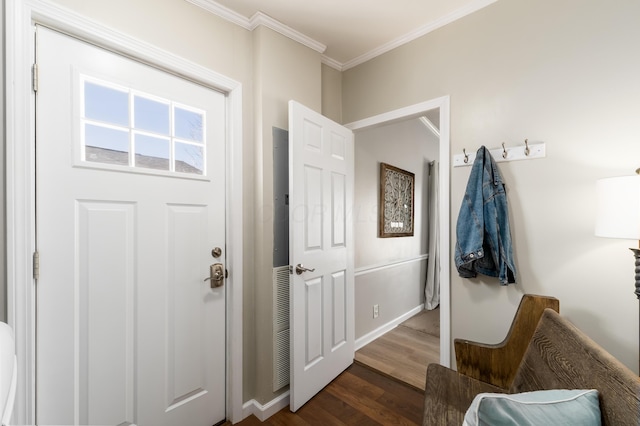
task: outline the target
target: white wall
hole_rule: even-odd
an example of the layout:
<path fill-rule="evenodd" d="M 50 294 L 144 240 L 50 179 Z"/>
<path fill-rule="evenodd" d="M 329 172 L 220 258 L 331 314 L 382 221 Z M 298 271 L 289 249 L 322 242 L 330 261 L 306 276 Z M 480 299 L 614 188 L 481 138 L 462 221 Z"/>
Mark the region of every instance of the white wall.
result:
<path fill-rule="evenodd" d="M 355 258 L 355 295 L 356 339 L 397 318 L 424 302 L 423 293 L 427 259 L 423 257 L 427 254 L 427 187 L 428 163 L 438 158 L 439 139 L 416 118 L 405 121 L 363 130 L 355 133 L 355 203 L 354 218 Z M 415 184 L 414 237 L 378 238 L 378 211 L 380 162 L 387 163 L 415 174 Z M 379 305 L 379 317 L 374 320 L 372 312 L 374 303 Z"/>
<path fill-rule="evenodd" d="M 4 91 L 5 83 L 4 72 L 5 64 L 4 53 L 0 57 L 0 118 L 0 139 L 2 148 L 0 151 L 0 182 L 4 182 L 5 168 L 5 148 L 6 144 L 5 127 L 5 110 L 5 98 Z M 3 225 L 0 229 L 0 321 L 6 321 L 7 314 L 6 297 L 6 258 L 5 253 L 6 241 L 5 228 Z M 0 223 L 5 224 L 5 194 L 4 185 L 0 185 Z M 5 4 L 4 0 L 0 6 L 0 28 L 4 27 L 5 17 Z M 3 28 L 0 32 L 0 51 L 4 52 L 5 36 Z"/>
<path fill-rule="evenodd" d="M 503 288 L 492 278 L 461 279 L 451 264 L 452 336 L 494 343 L 503 339 L 523 293 L 546 294 L 559 298 L 561 313 L 634 371 L 638 371 L 638 301 L 634 295 L 634 262 L 629 248 L 638 242 L 602 239 L 594 236 L 595 181 L 602 177 L 633 174 L 640 163 L 640 57 L 633 48 L 635 40 L 640 40 L 640 2 L 624 0 L 503 0 L 344 73 L 343 84 L 343 121 L 350 122 L 448 94 L 451 100 L 451 155 L 474 150 L 483 144 L 490 148 L 522 144 L 525 138 L 547 143 L 547 158 L 499 164 L 506 182 L 519 283 Z M 470 167 L 451 169 L 451 252 L 455 245 L 455 226 Z"/>

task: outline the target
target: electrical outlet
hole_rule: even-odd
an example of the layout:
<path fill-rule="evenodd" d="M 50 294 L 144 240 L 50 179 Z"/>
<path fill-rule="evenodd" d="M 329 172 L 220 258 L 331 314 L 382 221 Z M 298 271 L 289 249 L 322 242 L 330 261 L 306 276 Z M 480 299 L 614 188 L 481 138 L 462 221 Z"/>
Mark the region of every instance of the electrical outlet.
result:
<path fill-rule="evenodd" d="M 378 318 L 379 314 L 379 306 L 380 305 L 376 304 L 374 305 L 373 306 L 373 319 Z"/>

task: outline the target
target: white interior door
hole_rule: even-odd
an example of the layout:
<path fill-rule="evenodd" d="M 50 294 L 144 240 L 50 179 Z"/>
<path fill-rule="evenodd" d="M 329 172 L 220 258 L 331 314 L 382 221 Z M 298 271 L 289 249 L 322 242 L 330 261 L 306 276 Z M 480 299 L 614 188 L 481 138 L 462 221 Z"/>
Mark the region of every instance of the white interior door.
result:
<path fill-rule="evenodd" d="M 354 260 L 352 223 L 354 174 L 354 140 L 352 131 L 291 100 L 289 106 L 289 122 L 290 260 L 293 270 L 290 293 L 291 301 L 291 356 L 290 405 L 292 412 L 298 409 L 352 363 L 354 356 Z"/>
<path fill-rule="evenodd" d="M 225 286 L 212 287 L 209 266 L 224 259 L 225 241 L 225 95 L 40 26 L 37 32 L 38 87 L 37 96 L 37 196 L 37 244 L 40 257 L 40 276 L 37 282 L 37 420 L 40 425 L 79 424 L 83 425 L 210 426 L 225 419 Z M 214 259 L 212 249 L 222 248 L 222 256 Z"/>

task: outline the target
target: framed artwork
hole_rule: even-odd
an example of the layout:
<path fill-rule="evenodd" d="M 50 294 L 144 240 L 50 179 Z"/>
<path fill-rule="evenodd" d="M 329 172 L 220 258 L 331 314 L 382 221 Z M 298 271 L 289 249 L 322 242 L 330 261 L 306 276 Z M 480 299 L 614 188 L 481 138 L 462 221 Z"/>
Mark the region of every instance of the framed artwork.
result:
<path fill-rule="evenodd" d="M 409 172 L 385 163 L 380 163 L 380 184 L 379 207 L 379 231 L 378 236 L 382 238 L 393 237 L 414 236 L 414 199 L 415 177 L 414 173 Z"/>

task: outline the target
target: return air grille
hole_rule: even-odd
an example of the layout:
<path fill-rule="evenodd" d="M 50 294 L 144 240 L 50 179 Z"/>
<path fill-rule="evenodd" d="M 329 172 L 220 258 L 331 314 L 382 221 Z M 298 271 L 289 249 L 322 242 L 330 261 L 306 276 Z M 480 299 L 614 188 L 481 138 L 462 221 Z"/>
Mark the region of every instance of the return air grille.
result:
<path fill-rule="evenodd" d="M 273 336 L 274 347 L 273 390 L 274 392 L 289 384 L 290 362 L 290 341 L 289 318 L 289 288 L 290 278 L 288 265 L 273 269 L 273 309 L 274 313 Z"/>

